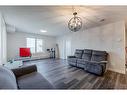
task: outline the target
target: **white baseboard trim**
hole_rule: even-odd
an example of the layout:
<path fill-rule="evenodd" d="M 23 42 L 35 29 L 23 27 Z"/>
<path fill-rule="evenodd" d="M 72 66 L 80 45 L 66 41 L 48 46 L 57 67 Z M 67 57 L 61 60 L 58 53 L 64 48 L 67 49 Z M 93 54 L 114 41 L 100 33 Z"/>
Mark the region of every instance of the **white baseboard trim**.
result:
<path fill-rule="evenodd" d="M 125 69 L 123 70 L 110 68 L 107 68 L 107 70 L 109 70 L 120 73 L 125 74 Z"/>

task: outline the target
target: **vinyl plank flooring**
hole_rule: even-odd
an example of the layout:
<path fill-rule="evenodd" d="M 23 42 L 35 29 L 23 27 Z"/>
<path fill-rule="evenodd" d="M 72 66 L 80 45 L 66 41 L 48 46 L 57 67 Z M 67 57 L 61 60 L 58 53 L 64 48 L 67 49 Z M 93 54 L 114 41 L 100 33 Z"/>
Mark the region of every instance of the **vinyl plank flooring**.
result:
<path fill-rule="evenodd" d="M 24 65 L 27 65 L 36 64 L 39 72 L 50 82 L 53 83 L 51 84 L 57 88 L 55 89 L 127 89 L 127 75 L 122 74 L 107 70 L 105 74 L 103 76 L 99 76 L 92 74 L 86 72 L 82 69 L 68 65 L 67 60 L 57 59 L 42 59 L 44 60 L 40 60 L 25 62 Z"/>

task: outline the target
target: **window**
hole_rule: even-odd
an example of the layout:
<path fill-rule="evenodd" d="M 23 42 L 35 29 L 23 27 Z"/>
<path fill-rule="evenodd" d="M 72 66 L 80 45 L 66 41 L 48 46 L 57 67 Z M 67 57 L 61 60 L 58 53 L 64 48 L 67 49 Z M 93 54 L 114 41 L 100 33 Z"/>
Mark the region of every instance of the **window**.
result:
<path fill-rule="evenodd" d="M 37 39 L 37 52 L 42 52 L 42 47 L 43 49 L 42 44 L 43 44 L 42 39 Z"/>
<path fill-rule="evenodd" d="M 35 53 L 36 48 L 35 45 L 35 39 L 33 38 L 27 38 L 27 47 L 30 48 L 31 52 L 31 53 Z"/>
<path fill-rule="evenodd" d="M 30 47 L 31 53 L 42 52 L 43 52 L 43 40 L 41 39 L 31 38 L 27 38 L 27 46 L 29 49 Z"/>

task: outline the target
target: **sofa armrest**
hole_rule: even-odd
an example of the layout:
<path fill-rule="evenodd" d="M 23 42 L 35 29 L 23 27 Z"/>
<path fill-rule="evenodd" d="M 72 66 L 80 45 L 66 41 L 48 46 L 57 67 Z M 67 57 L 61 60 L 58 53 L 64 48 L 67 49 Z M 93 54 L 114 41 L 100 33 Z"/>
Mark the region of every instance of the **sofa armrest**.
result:
<path fill-rule="evenodd" d="M 95 73 L 99 75 L 103 75 L 106 69 L 106 62 L 101 62 L 91 61 L 87 61 L 86 64 L 87 64 L 86 67 L 88 67 L 84 69 L 90 72 Z M 100 70 L 100 71 L 99 72 L 99 70 Z M 96 73 L 96 71 L 97 71 L 97 72 Z"/>
<path fill-rule="evenodd" d="M 106 63 L 107 65 L 108 61 L 101 61 L 98 63 Z"/>
<path fill-rule="evenodd" d="M 94 65 L 100 65 L 103 69 L 102 68 L 103 73 L 104 73 L 106 69 L 106 63 L 107 65 L 108 61 L 102 61 L 98 62 L 94 61 L 90 61 L 92 62 L 88 62 Z"/>
<path fill-rule="evenodd" d="M 88 62 L 90 63 L 101 64 L 107 64 L 109 62 L 107 61 L 99 61 L 101 62 L 93 61 Z"/>
<path fill-rule="evenodd" d="M 12 70 L 16 77 L 17 78 L 24 75 L 29 74 L 33 72 L 37 72 L 37 68 L 36 65 L 29 65 L 31 66 L 19 67 L 21 68 L 12 69 Z"/>
<path fill-rule="evenodd" d="M 77 58 L 74 56 L 68 56 L 68 58 Z"/>

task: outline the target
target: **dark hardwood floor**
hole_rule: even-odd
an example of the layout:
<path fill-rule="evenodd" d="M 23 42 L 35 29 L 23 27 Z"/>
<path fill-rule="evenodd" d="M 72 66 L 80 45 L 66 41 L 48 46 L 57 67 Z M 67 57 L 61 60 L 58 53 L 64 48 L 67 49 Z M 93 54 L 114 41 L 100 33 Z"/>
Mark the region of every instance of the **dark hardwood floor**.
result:
<path fill-rule="evenodd" d="M 74 67 L 68 65 L 66 60 L 59 59 L 55 60 L 51 59 L 46 59 L 42 60 L 39 60 L 27 62 L 23 63 L 26 65 L 32 64 L 36 64 L 39 72 L 53 85 L 58 89 L 126 89 L 127 87 L 127 80 L 126 75 L 114 72 L 108 70 L 104 75 L 105 76 L 97 76 L 86 72 L 82 69 L 81 69 Z"/>

